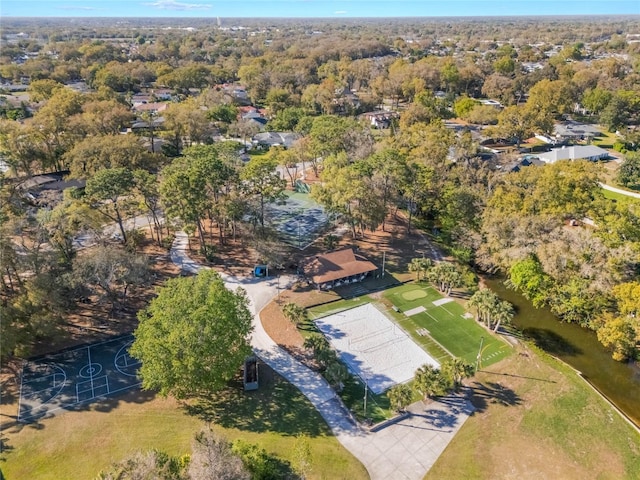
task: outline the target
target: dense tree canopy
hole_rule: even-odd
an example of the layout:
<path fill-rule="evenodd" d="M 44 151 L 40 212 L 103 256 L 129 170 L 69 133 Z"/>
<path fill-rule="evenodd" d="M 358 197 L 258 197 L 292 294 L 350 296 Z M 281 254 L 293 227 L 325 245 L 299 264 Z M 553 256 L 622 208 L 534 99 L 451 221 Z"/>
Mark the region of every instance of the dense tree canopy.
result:
<path fill-rule="evenodd" d="M 159 290 L 158 295 L 147 308 L 139 313 L 140 324 L 134 334 L 135 338 L 130 354 L 141 361 L 140 375 L 145 389 L 156 390 L 165 396 L 169 394 L 182 398 L 193 395 L 204 394 L 219 390 L 238 372 L 244 360 L 251 352 L 248 342 L 252 316 L 248 308 L 246 294 L 241 290 L 233 292 L 226 288 L 220 276 L 211 270 L 202 270 L 197 276 L 171 279 Z"/>
<path fill-rule="evenodd" d="M 53 204 L 34 215 L 32 209 L 47 204 L 35 195 L 28 210 L 16 184 L 3 191 L 3 259 L 7 266 L 2 278 L 3 305 L 16 328 L 6 338 L 26 338 L 21 332 L 52 332 L 55 322 L 43 312 L 65 310 L 38 293 L 45 278 L 59 279 L 52 300 L 63 296 L 92 254 L 105 257 L 98 249 L 76 255 L 74 236 L 91 229 L 101 245 L 107 241 L 99 224 L 107 218 L 119 224 L 123 241 L 129 236 L 123 218 L 145 212 L 152 218 L 158 243 L 177 225 L 197 234 L 202 253 L 211 261 L 214 231 L 223 245 L 229 235 L 256 235 L 261 249 L 270 230 L 266 204 L 283 201 L 284 181 L 275 164 L 283 168 L 291 185 L 308 165 L 322 182 L 312 187 L 313 196 L 358 236 L 385 224 L 389 214 L 406 211 L 410 230 L 416 217 L 451 247 L 451 254 L 463 263 L 507 274 L 513 284 L 537 305 L 547 305 L 565 319 L 595 328 L 615 352 L 629 353 L 629 319 L 616 311 L 613 287 L 637 280 L 640 233 L 640 208 L 632 202 L 611 201 L 600 194 L 598 169 L 586 162 L 565 162 L 508 173 L 517 154 L 507 147 L 494 157 L 480 146 L 481 139 L 507 139 L 518 147 L 534 134 L 554 135 L 554 125 L 568 115 L 619 133 L 613 147 L 627 157 L 617 172 L 617 182 L 632 189 L 638 186 L 637 125 L 640 113 L 638 44 L 626 41 L 624 33 L 636 27 L 631 19 L 585 19 L 458 22 L 444 24 L 427 20 L 364 23 L 360 28 L 346 28 L 342 22 L 323 21 L 305 26 L 249 20 L 247 29 L 220 29 L 205 20 L 190 19 L 197 29 L 180 29 L 151 24 L 123 37 L 120 24 L 65 25 L 65 36 L 56 27 L 4 22 L 7 34 L 28 31 L 30 38 L 1 44 L 0 74 L 3 83 L 14 83 L 0 98 L 0 153 L 15 177 L 68 169 L 88 186 L 67 196 L 60 208 Z M 281 147 L 262 157 L 253 150 L 254 135 L 262 128 L 253 116 L 270 131 L 297 132 L 303 136 L 290 148 Z M 452 284 L 437 279 L 452 273 L 439 266 L 432 280 L 448 291 Z M 388 117 L 375 128 L 368 114 Z M 22 84 L 26 92 L 15 96 L 10 90 Z M 252 156 L 248 163 L 241 161 L 240 148 Z M 169 222 L 161 227 L 160 208 Z M 485 101 L 482 96 L 498 101 L 507 108 Z M 460 128 L 459 119 L 476 124 Z"/>

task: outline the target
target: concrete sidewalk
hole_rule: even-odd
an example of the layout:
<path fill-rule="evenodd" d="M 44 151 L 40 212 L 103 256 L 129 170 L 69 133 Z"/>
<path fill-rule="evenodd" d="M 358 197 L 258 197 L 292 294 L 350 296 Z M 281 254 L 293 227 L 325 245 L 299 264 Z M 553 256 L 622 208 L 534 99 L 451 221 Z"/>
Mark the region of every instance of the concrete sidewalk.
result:
<path fill-rule="evenodd" d="M 239 286 L 245 289 L 250 300 L 250 308 L 254 316 L 251 345 L 259 358 L 300 390 L 311 402 L 325 420 L 338 440 L 365 466 L 372 480 L 419 480 L 424 476 L 474 409 L 464 397 L 453 395 L 427 405 L 420 401 L 409 408 L 409 416 L 374 433 L 364 429 L 354 423 L 352 417 L 340 399 L 322 376 L 303 365 L 278 346 L 266 332 L 260 320 L 259 313 L 278 293 L 278 282 L 274 279 L 238 278 L 219 272 L 228 289 L 234 290 Z M 192 260 L 187 254 L 188 238 L 184 232 L 177 232 L 170 254 L 172 261 L 186 272 L 197 273 L 203 267 Z M 280 288 L 285 288 L 294 280 L 291 276 L 280 279 Z"/>
<path fill-rule="evenodd" d="M 640 193 L 636 192 L 632 192 L 601 183 L 599 183 L 600 187 L 606 190 L 631 197 L 640 199 Z"/>

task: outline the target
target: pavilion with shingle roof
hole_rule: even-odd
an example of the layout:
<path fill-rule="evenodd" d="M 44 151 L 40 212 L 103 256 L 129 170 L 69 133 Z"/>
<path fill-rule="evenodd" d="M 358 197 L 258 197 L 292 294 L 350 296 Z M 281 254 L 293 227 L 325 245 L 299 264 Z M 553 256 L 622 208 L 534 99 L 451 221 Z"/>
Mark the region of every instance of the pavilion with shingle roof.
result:
<path fill-rule="evenodd" d="M 361 281 L 379 268 L 361 255 L 355 253 L 351 247 L 342 249 L 308 258 L 302 265 L 302 269 L 306 277 L 315 285 L 321 289 L 328 289 L 342 285 Z"/>

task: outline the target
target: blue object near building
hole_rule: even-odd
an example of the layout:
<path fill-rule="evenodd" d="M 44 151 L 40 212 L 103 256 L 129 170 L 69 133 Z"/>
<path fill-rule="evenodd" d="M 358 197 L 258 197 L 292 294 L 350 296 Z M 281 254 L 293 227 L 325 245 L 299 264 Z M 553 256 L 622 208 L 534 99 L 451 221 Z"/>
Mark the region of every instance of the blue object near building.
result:
<path fill-rule="evenodd" d="M 257 277 L 266 277 L 267 275 L 267 266 L 265 265 L 256 265 L 254 269 L 254 276 Z"/>

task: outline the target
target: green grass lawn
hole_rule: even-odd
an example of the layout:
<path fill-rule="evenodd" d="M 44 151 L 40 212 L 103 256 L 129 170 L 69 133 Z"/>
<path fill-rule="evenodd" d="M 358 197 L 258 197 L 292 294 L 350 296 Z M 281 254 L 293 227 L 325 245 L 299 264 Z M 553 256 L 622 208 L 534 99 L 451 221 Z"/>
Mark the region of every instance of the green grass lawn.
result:
<path fill-rule="evenodd" d="M 511 355 L 499 364 L 478 372 L 469 385 L 476 411 L 465 423 L 424 479 L 435 480 L 526 478 L 577 480 L 587 479 L 636 480 L 640 471 L 640 435 L 629 425 L 570 367 L 533 348 L 518 355 Z"/>
<path fill-rule="evenodd" d="M 403 312 L 420 306 L 425 307 L 425 311 L 408 317 L 402 313 L 393 312 L 396 320 L 405 330 L 411 333 L 415 341 L 420 344 L 439 361 L 447 358 L 447 351 L 453 355 L 475 365 L 482 341 L 482 350 L 480 360 L 480 367 L 488 366 L 501 360 L 511 353 L 512 349 L 505 341 L 491 334 L 473 318 L 464 318 L 465 310 L 459 303 L 452 301 L 439 306 L 434 305 L 433 302 L 443 298 L 437 291 L 428 285 L 418 284 L 410 284 L 386 291 L 385 298 Z M 434 343 L 438 344 L 439 349 L 434 347 Z"/>
<path fill-rule="evenodd" d="M 350 299 L 342 300 L 308 308 L 308 312 L 311 319 L 316 319 L 337 313 L 369 303 L 373 301 L 373 299 L 367 295 Z"/>
<path fill-rule="evenodd" d="M 640 202 L 640 199 L 619 193 L 604 189 L 601 190 L 605 198 L 611 199 L 621 203 L 625 202 L 629 202 L 636 203 Z M 620 188 L 625 188 L 623 187 L 617 187 Z"/>
<path fill-rule="evenodd" d="M 66 412 L 32 425 L 12 428 L 3 433 L 2 472 L 7 480 L 28 479 L 93 479 L 100 471 L 140 450 L 145 451 L 153 448 L 178 456 L 190 453 L 193 435 L 210 422 L 214 430 L 230 440 L 241 438 L 250 443 L 256 444 L 286 461 L 291 461 L 293 447 L 299 434 L 307 435 L 311 451 L 312 470 L 310 478 L 368 479 L 365 469 L 332 435 L 327 425 L 309 401 L 294 386 L 274 375 L 264 381 L 259 391 L 244 393 L 237 383 L 223 393 L 184 406 L 171 399 L 162 399 L 146 393 L 136 392 L 88 406 L 86 410 Z"/>
<path fill-rule="evenodd" d="M 377 395 L 367 389 L 367 400 L 366 411 L 364 410 L 365 406 L 364 402 L 365 386 L 363 382 L 357 377 L 352 375 L 345 383 L 343 391 L 340 394 L 341 399 L 354 415 L 361 421 L 369 418 L 374 424 L 391 418 L 395 413 L 391 411 L 388 397 L 384 394 Z"/>
<path fill-rule="evenodd" d="M 593 138 L 592 144 L 601 148 L 607 149 L 611 149 L 618 138 L 617 138 L 616 134 L 611 132 L 603 131 L 598 136 Z"/>

